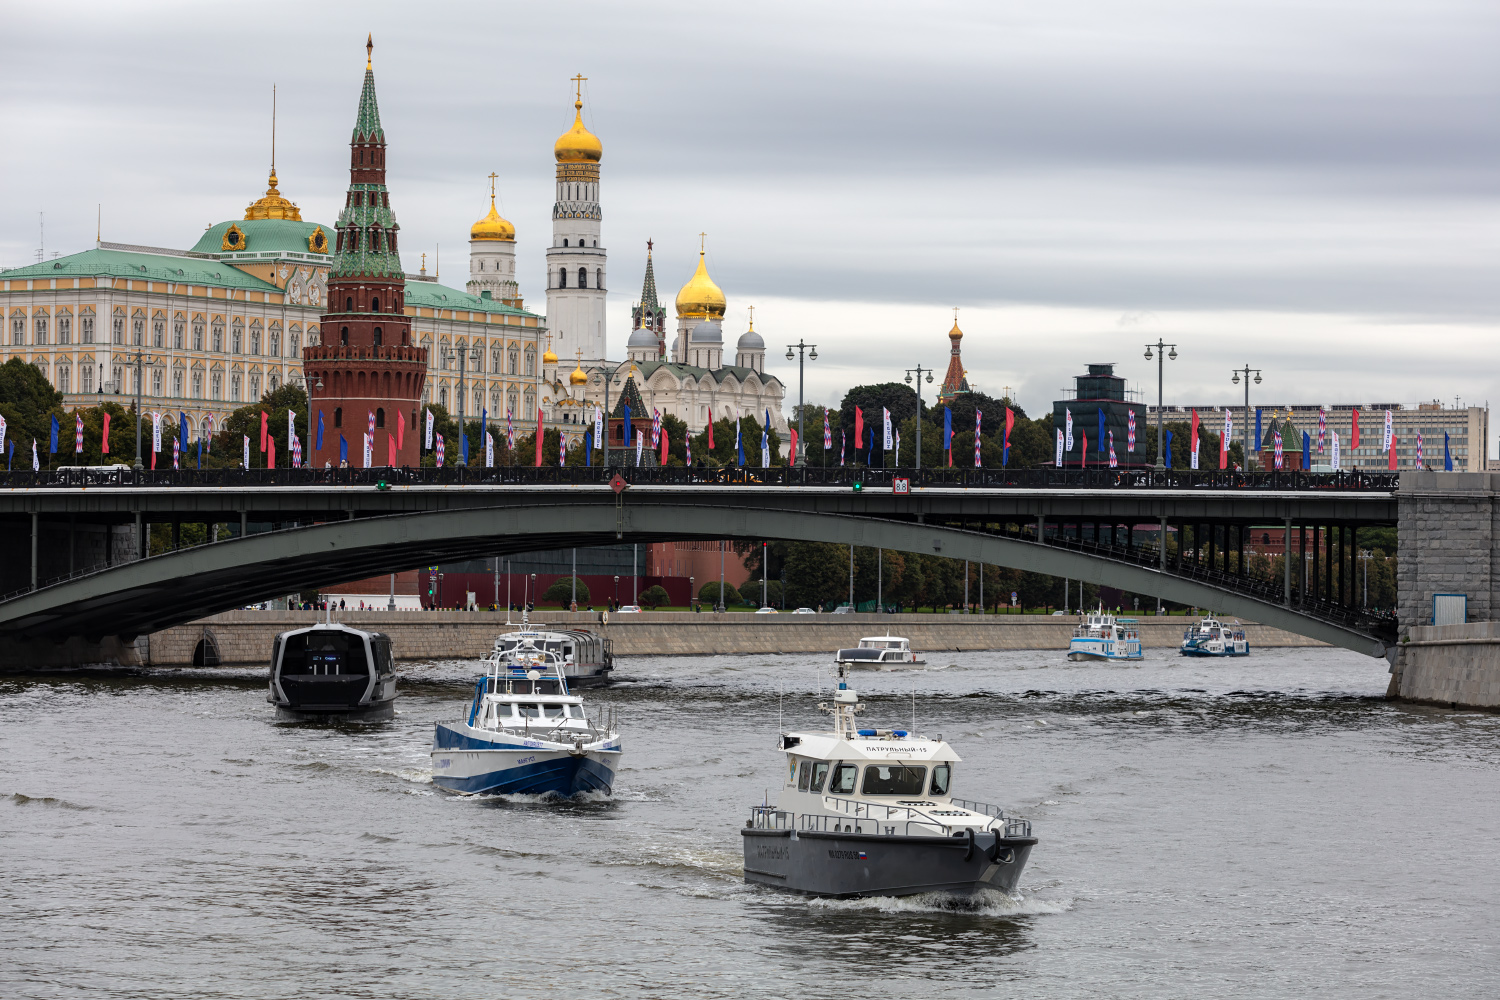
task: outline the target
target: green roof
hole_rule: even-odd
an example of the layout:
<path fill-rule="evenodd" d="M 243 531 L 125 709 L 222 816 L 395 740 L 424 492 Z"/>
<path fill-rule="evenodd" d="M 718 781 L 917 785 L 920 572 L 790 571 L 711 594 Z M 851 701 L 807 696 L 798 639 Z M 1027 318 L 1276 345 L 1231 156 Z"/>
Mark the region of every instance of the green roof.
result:
<path fill-rule="evenodd" d="M 201 258 L 97 249 L 93 249 L 52 260 L 0 273 L 0 277 L 7 280 L 86 276 L 111 276 L 216 286 L 281 293 L 276 286 L 248 274 L 226 262 Z"/>
<path fill-rule="evenodd" d="M 384 141 L 384 136 L 379 116 L 372 69 L 367 67 L 364 77 L 354 132 L 354 141 Z"/>
<path fill-rule="evenodd" d="M 439 309 L 454 309 L 523 316 L 536 316 L 536 314 L 510 306 L 499 300 L 482 298 L 432 281 L 408 279 L 405 284 L 405 305 L 409 307 L 421 307 Z"/>
<path fill-rule="evenodd" d="M 225 254 L 230 252 L 222 249 L 223 236 L 231 225 L 238 227 L 245 237 L 244 250 L 234 252 L 250 255 L 267 252 L 310 254 L 308 239 L 321 227 L 331 248 L 334 244 L 337 234 L 334 226 L 312 222 L 301 222 L 278 219 L 224 221 L 209 228 L 190 250 L 197 253 Z M 331 255 L 316 255 L 331 259 Z"/>

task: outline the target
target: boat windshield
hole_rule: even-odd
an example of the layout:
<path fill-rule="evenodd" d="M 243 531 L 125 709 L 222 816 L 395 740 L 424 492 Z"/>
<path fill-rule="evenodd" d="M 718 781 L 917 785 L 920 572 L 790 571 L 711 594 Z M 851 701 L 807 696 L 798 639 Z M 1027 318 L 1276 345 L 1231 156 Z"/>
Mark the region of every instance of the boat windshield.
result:
<path fill-rule="evenodd" d="M 834 773 L 829 785 L 829 792 L 837 794 L 852 794 L 855 790 L 857 780 L 858 768 L 854 764 L 842 763 L 835 768 Z"/>
<path fill-rule="evenodd" d="M 881 655 L 881 649 L 862 646 L 857 648 L 840 649 L 836 658 L 850 660 L 878 660 Z"/>
<path fill-rule="evenodd" d="M 287 637 L 280 670 L 284 674 L 368 674 L 366 661 L 363 636 L 337 631 L 315 631 Z"/>
<path fill-rule="evenodd" d="M 950 765 L 946 764 L 934 765 L 929 794 L 933 796 L 942 796 L 948 794 L 951 774 Z"/>
<path fill-rule="evenodd" d="M 867 795 L 901 795 L 910 796 L 922 794 L 926 776 L 926 767 L 901 764 L 887 764 L 883 765 L 868 765 L 865 769 L 865 775 L 862 792 Z"/>

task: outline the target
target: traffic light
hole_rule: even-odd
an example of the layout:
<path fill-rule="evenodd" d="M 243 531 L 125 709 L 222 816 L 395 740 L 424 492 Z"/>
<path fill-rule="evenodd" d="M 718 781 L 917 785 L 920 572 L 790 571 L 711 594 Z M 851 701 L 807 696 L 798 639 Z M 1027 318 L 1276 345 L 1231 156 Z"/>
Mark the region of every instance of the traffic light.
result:
<path fill-rule="evenodd" d="M 386 480 L 382 478 L 377 483 L 377 491 L 384 491 L 389 490 L 390 486 Z"/>
<path fill-rule="evenodd" d="M 862 492 L 863 485 L 861 481 L 857 480 L 853 482 L 852 488 L 854 492 Z"/>

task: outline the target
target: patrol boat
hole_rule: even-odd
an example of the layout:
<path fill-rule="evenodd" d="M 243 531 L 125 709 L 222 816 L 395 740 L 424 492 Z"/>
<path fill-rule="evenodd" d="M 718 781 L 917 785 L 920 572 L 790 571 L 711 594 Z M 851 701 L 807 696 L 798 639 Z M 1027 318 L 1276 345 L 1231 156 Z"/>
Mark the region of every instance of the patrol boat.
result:
<path fill-rule="evenodd" d="M 855 718 L 865 709 L 847 682 L 847 664 L 840 662 L 833 700 L 818 707 L 833 716 L 832 732 L 782 732 L 779 745 L 787 757 L 786 777 L 776 804 L 754 805 L 742 831 L 745 881 L 811 895 L 833 897 L 902 896 L 933 892 L 971 893 L 984 887 L 1013 893 L 1035 843 L 1028 820 L 1007 816 L 1000 807 L 956 797 L 952 794 L 954 771 L 961 759 L 940 736 L 934 740 L 903 729 L 858 728 Z"/>
<path fill-rule="evenodd" d="M 396 689 L 393 649 L 389 636 L 327 621 L 309 627 L 282 632 L 273 640 L 267 701 L 276 706 L 279 719 L 326 719 L 377 720 L 393 718 Z"/>
<path fill-rule="evenodd" d="M 588 791 L 611 792 L 623 750 L 612 718 L 599 722 L 588 719 L 581 697 L 569 693 L 564 660 L 557 652 L 526 637 L 516 646 L 487 660 L 488 671 L 477 681 L 466 722 L 436 724 L 431 760 L 434 785 L 452 792 L 470 794 L 553 794 L 565 797 Z"/>
<path fill-rule="evenodd" d="M 838 649 L 835 659 L 839 663 L 848 663 L 855 666 L 914 666 L 926 664 L 926 659 L 911 649 L 908 638 L 886 635 L 861 638 L 857 647 Z"/>
<path fill-rule="evenodd" d="M 1197 625 L 1186 630 L 1180 649 L 1181 656 L 1197 657 L 1247 656 L 1249 651 L 1248 641 L 1243 626 L 1237 622 L 1230 626 L 1210 616 L 1201 619 Z"/>
<path fill-rule="evenodd" d="M 563 660 L 566 679 L 570 690 L 607 684 L 613 668 L 611 640 L 582 629 L 574 630 L 552 629 L 538 623 L 528 623 L 524 615 L 521 629 L 497 635 L 491 653 L 484 658 L 487 663 L 504 658 L 512 651 L 529 642 L 538 649 L 543 649 L 557 653 Z"/>
<path fill-rule="evenodd" d="M 1069 644 L 1068 659 L 1073 661 L 1094 660 L 1141 660 L 1143 656 L 1137 620 L 1117 617 L 1101 609 L 1082 613 Z"/>

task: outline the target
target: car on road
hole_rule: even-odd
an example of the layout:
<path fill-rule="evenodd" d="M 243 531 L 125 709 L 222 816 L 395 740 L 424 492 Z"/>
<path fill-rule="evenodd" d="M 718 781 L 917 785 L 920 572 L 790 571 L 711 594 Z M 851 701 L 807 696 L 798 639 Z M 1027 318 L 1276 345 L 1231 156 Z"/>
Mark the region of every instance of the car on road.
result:
<path fill-rule="evenodd" d="M 799 607 L 792 613 L 797 614 L 817 614 L 814 609 L 807 607 Z"/>
<path fill-rule="evenodd" d="M 777 609 L 767 606 L 763 606 L 754 613 L 759 614 L 776 614 L 778 613 Z"/>
<path fill-rule="evenodd" d="M 850 614 L 855 613 L 855 608 L 848 604 L 844 604 L 833 609 L 832 614 Z"/>
<path fill-rule="evenodd" d="M 641 608 L 636 605 L 626 605 L 620 607 L 617 613 L 641 613 Z"/>

